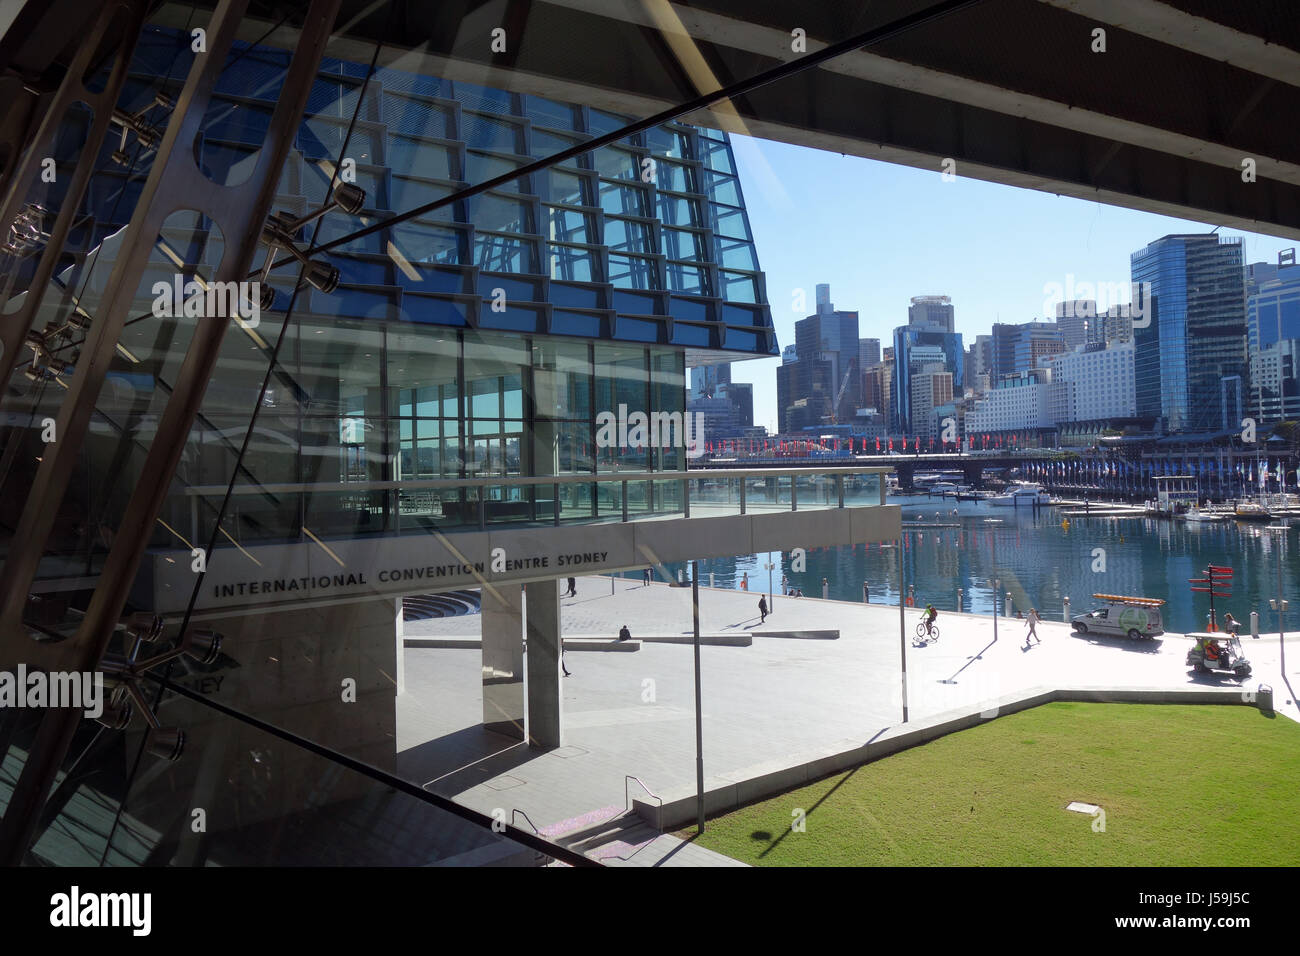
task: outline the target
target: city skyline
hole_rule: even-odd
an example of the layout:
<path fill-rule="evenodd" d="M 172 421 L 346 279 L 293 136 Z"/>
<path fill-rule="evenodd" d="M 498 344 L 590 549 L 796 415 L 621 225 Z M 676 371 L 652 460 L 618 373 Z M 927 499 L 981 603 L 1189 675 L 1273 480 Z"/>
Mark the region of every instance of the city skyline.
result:
<path fill-rule="evenodd" d="M 1077 290 L 1084 282 L 1102 290 L 1130 287 L 1130 255 L 1167 234 L 1211 233 L 1212 225 L 964 178 L 945 183 L 938 170 L 924 170 L 736 135 L 732 143 L 780 348 L 794 344 L 794 323 L 816 312 L 815 286 L 829 283 L 836 308 L 859 313 L 859 337 L 892 342 L 894 328 L 907 324 L 912 297 L 950 296 L 954 310 L 955 329 L 969 346 L 978 334 L 989 334 L 994 323 L 1015 324 L 1056 318 L 1048 292 Z M 754 384 L 754 424 L 777 430 L 776 371 L 780 358 L 736 362 L 732 381 Z M 1261 234 L 1219 230 L 1222 235 L 1241 236 L 1245 263 L 1275 263 L 1280 250 L 1300 246 L 1298 241 Z M 888 221 L 888 230 L 859 228 L 862 222 Z M 1096 295 L 1098 311 L 1118 303 Z M 980 213 L 994 207 L 999 213 L 991 223 Z M 1075 293 L 1066 299 L 1094 297 Z M 934 234 L 945 242 L 934 247 Z"/>

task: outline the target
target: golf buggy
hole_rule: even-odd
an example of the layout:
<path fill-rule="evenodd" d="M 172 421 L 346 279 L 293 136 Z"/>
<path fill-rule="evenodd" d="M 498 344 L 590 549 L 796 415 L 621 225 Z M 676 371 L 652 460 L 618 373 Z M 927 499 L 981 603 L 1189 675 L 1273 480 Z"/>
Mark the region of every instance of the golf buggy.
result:
<path fill-rule="evenodd" d="M 1192 649 L 1187 654 L 1186 665 L 1192 667 L 1196 673 L 1229 673 L 1243 681 L 1251 675 L 1252 667 L 1249 661 L 1244 657 L 1239 637 L 1235 633 L 1227 632 L 1219 633 L 1193 633 L 1188 635 L 1194 642 Z"/>

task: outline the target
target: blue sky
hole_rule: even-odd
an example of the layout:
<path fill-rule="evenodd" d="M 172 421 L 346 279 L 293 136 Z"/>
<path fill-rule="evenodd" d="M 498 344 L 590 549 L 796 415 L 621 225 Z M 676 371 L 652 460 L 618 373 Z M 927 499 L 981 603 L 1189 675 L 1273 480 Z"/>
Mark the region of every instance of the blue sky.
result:
<path fill-rule="evenodd" d="M 1019 322 L 1044 317 L 1045 287 L 1052 283 L 1129 283 L 1129 254 L 1167 233 L 1209 232 L 1212 226 L 1118 207 L 962 178 L 945 183 L 940 174 L 836 153 L 733 135 L 733 148 L 780 345 L 794 344 L 794 322 L 813 311 L 815 285 L 829 282 L 834 307 L 860 313 L 860 337 L 878 337 L 887 346 L 894 327 L 906 323 L 909 298 L 919 295 L 951 295 L 957 328 L 967 345 L 996 321 Z M 732 367 L 733 381 L 754 382 L 754 423 L 776 428 L 775 359 L 737 362 Z M 1244 233 L 1245 261 L 1275 262 L 1278 250 L 1300 246 L 1298 241 Z M 793 308 L 796 290 L 803 290 L 807 308 L 796 312 Z"/>

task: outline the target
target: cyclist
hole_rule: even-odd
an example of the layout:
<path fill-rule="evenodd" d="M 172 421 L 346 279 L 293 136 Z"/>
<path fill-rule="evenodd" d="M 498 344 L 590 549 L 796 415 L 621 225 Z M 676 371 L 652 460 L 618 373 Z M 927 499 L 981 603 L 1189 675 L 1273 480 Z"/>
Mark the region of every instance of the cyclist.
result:
<path fill-rule="evenodd" d="M 928 604 L 923 616 L 923 622 L 926 628 L 927 636 L 933 636 L 933 624 L 937 616 L 937 611 L 932 604 Z"/>

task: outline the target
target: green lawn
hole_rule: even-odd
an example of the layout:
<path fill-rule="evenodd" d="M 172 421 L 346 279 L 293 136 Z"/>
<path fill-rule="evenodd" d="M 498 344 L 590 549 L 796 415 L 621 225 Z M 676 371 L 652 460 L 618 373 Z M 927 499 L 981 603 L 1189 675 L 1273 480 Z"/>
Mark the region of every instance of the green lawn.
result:
<path fill-rule="evenodd" d="M 1253 707 L 1059 703 L 1005 716 L 709 821 L 704 836 L 695 838 L 693 828 L 677 835 L 747 863 L 772 866 L 898 865 L 1289 865 L 1300 864 L 1300 725 L 1283 717 L 1267 718 Z M 1063 809 L 1073 799 L 1104 808 L 1104 832 L 1095 832 L 1092 817 Z M 796 807 L 805 811 L 805 832 L 791 830 Z"/>

